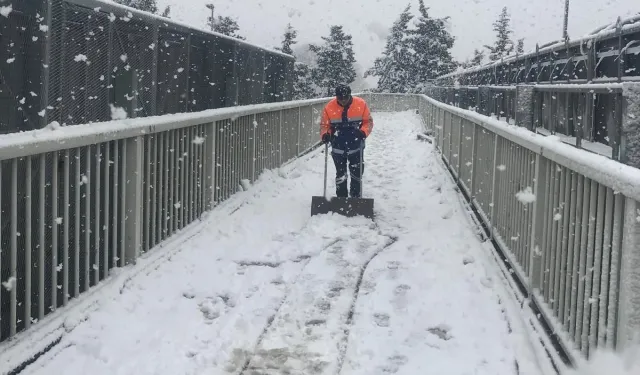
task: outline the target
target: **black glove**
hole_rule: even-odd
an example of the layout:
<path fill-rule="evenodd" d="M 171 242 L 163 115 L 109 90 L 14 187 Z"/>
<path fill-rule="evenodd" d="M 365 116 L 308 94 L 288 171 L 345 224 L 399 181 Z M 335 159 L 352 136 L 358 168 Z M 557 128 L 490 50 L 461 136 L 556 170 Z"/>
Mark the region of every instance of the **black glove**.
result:
<path fill-rule="evenodd" d="M 359 130 L 360 134 L 362 138 L 362 139 L 366 139 L 367 137 L 365 133 L 365 132 L 360 129 Z"/>
<path fill-rule="evenodd" d="M 331 142 L 331 138 L 332 138 L 331 134 L 327 133 L 325 133 L 322 137 L 322 142 L 325 144 L 327 144 Z"/>

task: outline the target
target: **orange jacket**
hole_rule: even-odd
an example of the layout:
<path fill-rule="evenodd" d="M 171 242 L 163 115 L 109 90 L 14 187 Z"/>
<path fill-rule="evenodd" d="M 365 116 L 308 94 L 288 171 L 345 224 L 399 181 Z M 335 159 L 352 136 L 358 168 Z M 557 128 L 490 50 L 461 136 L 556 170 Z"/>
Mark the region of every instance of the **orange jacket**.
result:
<path fill-rule="evenodd" d="M 362 98 L 353 96 L 352 101 L 347 112 L 347 124 L 359 128 L 368 138 L 373 128 L 373 121 L 367 103 Z M 336 98 L 334 98 L 324 107 L 320 125 L 320 138 L 322 138 L 325 133 L 333 134 L 335 130 L 333 126 L 344 124 L 343 119 L 343 113 L 345 108 L 338 103 Z"/>

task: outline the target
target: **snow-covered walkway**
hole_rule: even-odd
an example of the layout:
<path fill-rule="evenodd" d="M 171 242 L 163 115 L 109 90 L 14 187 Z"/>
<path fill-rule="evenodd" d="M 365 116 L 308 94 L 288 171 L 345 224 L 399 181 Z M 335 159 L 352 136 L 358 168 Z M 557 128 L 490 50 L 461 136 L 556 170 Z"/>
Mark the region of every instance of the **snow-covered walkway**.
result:
<path fill-rule="evenodd" d="M 158 267 L 131 279 L 122 290 L 103 293 L 99 308 L 87 316 L 75 317 L 62 341 L 25 370 L 24 374 L 106 375 L 185 374 L 307 374 L 457 374 L 543 374 L 542 358 L 526 332 L 517 308 L 487 247 L 478 240 L 450 180 L 432 152 L 433 146 L 415 139 L 420 129 L 420 118 L 409 111 L 398 114 L 374 113 L 375 127 L 365 153 L 365 196 L 375 197 L 376 220 L 329 215 L 310 217 L 310 196 L 321 194 L 324 156 L 321 149 L 275 172 L 266 172 L 254 187 L 231 198 L 209 216 L 203 230 L 193 238 L 175 242 L 176 249 L 158 249 L 175 253 Z M 330 161 L 330 188 L 333 193 L 334 169 Z"/>

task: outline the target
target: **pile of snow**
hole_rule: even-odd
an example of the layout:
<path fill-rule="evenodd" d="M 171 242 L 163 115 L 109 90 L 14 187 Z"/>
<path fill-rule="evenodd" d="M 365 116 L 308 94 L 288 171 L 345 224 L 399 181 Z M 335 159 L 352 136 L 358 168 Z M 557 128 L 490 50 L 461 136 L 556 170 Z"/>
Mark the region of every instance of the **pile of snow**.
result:
<path fill-rule="evenodd" d="M 609 351 L 600 351 L 595 353 L 590 361 L 581 365 L 576 368 L 568 371 L 566 375 L 599 375 L 603 374 L 616 375 L 635 375 L 640 374 L 640 344 L 628 349 L 621 353 L 617 353 Z"/>
<path fill-rule="evenodd" d="M 1 15 L 8 18 L 10 13 L 12 12 L 12 5 L 10 4 L 7 6 L 0 6 L 0 15 Z"/>

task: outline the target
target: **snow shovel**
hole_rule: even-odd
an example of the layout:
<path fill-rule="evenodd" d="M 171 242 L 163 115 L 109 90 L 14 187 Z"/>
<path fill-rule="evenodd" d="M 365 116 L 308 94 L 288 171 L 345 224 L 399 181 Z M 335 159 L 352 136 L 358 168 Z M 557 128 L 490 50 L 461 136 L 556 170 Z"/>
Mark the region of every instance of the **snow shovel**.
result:
<path fill-rule="evenodd" d="M 324 192 L 323 196 L 312 196 L 311 216 L 323 214 L 334 213 L 349 217 L 362 216 L 373 219 L 374 215 L 374 199 L 370 198 L 331 197 L 327 197 L 327 178 L 328 156 L 328 144 L 325 144 L 324 188 Z M 362 171 L 362 156 L 359 163 Z M 361 182 L 361 196 L 362 194 L 362 180 Z"/>

